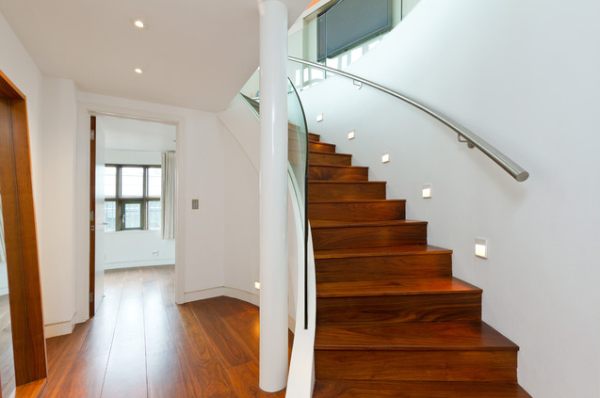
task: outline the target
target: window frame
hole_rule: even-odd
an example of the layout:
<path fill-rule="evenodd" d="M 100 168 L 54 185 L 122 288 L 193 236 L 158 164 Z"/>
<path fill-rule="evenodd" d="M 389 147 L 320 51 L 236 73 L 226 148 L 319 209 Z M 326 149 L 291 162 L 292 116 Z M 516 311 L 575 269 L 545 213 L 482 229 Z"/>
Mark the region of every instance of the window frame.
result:
<path fill-rule="evenodd" d="M 111 164 L 105 164 L 105 167 L 116 167 L 116 176 L 115 181 L 116 187 L 115 191 L 116 195 L 113 197 L 105 197 L 105 202 L 115 202 L 115 227 L 114 232 L 131 231 L 158 231 L 149 229 L 148 221 L 149 217 L 149 202 L 160 202 L 162 207 L 162 196 L 149 196 L 149 169 L 162 169 L 161 165 L 133 164 Z M 143 168 L 143 187 L 142 196 L 126 197 L 122 195 L 122 168 Z M 131 203 L 137 203 L 141 204 L 140 223 L 140 228 L 125 228 L 125 205 Z"/>

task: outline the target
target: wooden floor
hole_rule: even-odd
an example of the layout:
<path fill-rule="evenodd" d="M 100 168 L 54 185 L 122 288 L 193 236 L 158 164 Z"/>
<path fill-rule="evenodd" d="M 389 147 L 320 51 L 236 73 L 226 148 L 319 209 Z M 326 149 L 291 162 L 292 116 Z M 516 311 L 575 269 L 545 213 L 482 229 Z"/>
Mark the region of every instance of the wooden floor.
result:
<path fill-rule="evenodd" d="M 284 393 L 264 394 L 258 389 L 258 348 L 259 324 L 257 307 L 234 299 L 218 298 L 177 306 L 173 299 L 173 267 L 151 267 L 107 272 L 105 279 L 105 298 L 95 318 L 85 324 L 79 325 L 71 335 L 48 339 L 49 376 L 43 397 L 114 398 L 163 397 L 167 398 L 224 397 L 283 397 Z"/>

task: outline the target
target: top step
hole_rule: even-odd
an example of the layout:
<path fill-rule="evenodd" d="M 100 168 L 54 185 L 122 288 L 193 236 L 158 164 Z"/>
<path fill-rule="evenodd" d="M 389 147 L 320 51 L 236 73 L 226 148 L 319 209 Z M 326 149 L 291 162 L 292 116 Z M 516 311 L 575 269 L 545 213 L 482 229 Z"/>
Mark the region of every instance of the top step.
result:
<path fill-rule="evenodd" d="M 308 134 L 309 140 L 314 141 L 320 141 L 320 134 L 310 133 Z"/>

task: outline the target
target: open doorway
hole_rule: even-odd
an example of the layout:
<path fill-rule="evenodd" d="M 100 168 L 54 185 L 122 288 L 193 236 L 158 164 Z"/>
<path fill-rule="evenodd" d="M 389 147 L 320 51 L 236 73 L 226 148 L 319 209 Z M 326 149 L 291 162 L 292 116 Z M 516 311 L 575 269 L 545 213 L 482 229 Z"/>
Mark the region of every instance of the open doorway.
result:
<path fill-rule="evenodd" d="M 90 213 L 90 316 L 94 316 L 101 303 L 104 291 L 110 291 L 110 286 L 104 284 L 118 279 L 109 275 L 138 268 L 162 267 L 170 277 L 174 278 L 176 244 L 175 239 L 176 211 L 176 126 L 172 124 L 105 115 L 91 116 Z"/>

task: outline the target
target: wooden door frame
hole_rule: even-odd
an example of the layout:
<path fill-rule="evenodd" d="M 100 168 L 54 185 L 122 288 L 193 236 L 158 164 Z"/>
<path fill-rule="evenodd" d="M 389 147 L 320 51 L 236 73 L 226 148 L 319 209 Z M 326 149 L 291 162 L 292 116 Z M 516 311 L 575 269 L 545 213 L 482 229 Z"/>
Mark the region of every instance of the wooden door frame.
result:
<path fill-rule="evenodd" d="M 19 386 L 46 378 L 47 374 L 46 352 L 40 278 L 34 202 L 32 180 L 30 148 L 26 97 L 11 81 L 4 73 L 0 70 L 0 191 L 2 195 L 10 305 L 15 375 L 16 385 Z"/>
<path fill-rule="evenodd" d="M 95 279 L 96 268 L 95 259 L 95 246 L 96 241 L 95 226 L 96 204 L 96 116 L 91 114 L 90 119 L 90 194 L 89 239 L 89 317 L 91 318 L 95 316 L 96 303 L 95 302 L 95 290 L 96 286 Z"/>

